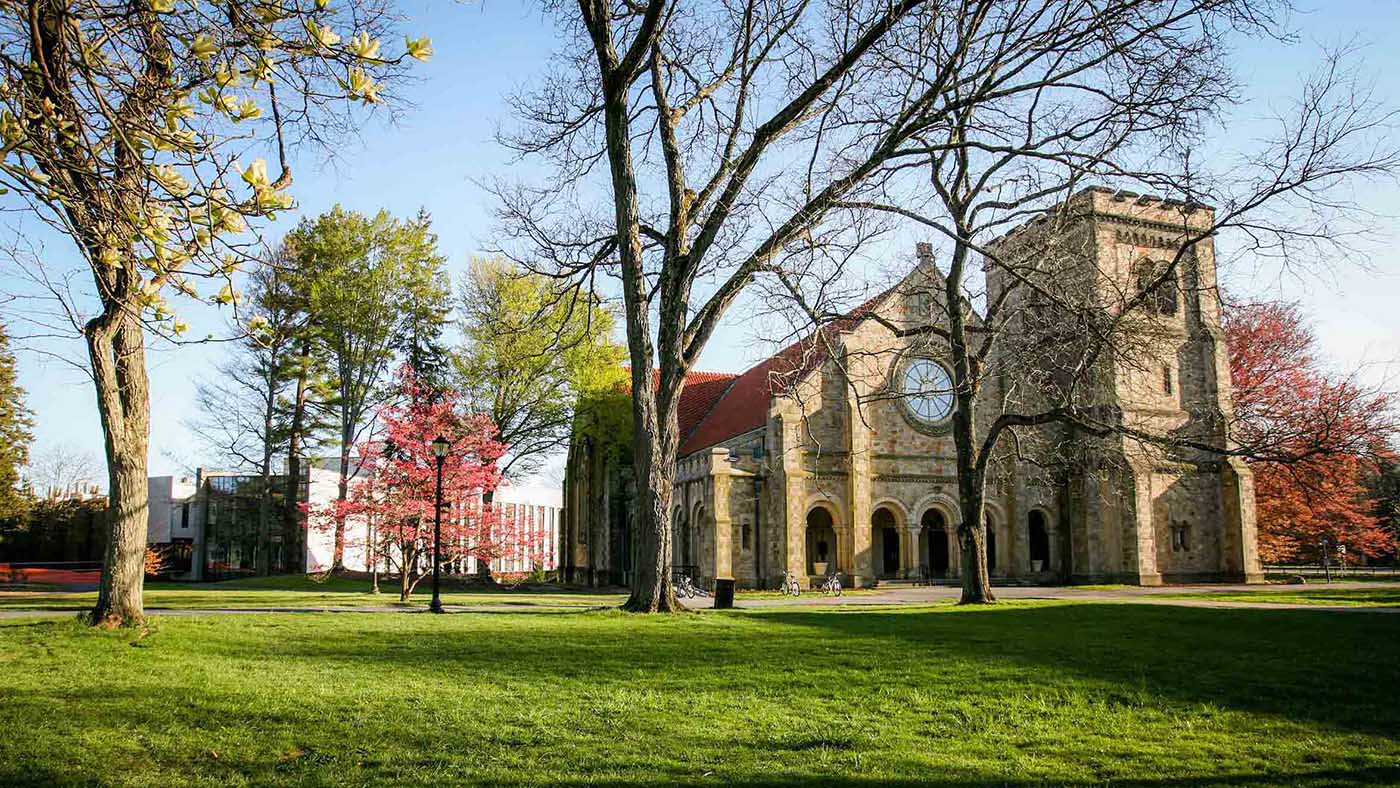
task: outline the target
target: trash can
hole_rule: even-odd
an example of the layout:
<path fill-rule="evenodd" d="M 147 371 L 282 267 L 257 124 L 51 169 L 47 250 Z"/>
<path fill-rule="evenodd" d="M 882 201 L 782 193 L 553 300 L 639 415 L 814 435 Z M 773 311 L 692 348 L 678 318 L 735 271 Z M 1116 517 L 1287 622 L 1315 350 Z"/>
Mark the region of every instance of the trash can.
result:
<path fill-rule="evenodd" d="M 717 578 L 715 581 L 714 605 L 715 609 L 732 609 L 734 605 L 735 580 L 731 578 Z"/>

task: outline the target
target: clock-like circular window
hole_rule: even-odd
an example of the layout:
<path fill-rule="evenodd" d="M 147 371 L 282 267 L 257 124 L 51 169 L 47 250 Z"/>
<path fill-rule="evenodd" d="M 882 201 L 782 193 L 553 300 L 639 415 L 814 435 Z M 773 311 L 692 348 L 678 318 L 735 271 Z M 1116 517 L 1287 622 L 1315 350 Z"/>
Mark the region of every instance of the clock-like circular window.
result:
<path fill-rule="evenodd" d="M 943 365 L 930 359 L 919 358 L 912 361 L 905 369 L 901 383 L 903 400 L 912 417 L 927 425 L 937 424 L 948 418 L 954 408 L 953 386 L 951 377 Z"/>

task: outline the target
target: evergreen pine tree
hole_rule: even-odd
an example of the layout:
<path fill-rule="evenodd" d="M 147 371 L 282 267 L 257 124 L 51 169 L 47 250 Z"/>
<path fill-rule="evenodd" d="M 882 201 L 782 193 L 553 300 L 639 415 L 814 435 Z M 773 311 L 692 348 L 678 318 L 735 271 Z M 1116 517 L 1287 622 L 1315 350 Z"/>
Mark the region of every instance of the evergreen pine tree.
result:
<path fill-rule="evenodd" d="M 29 495 L 20 488 L 20 469 L 28 463 L 33 423 L 31 413 L 25 405 L 23 389 L 18 385 L 15 360 L 4 325 L 0 323 L 0 520 L 12 518 L 27 510 Z"/>

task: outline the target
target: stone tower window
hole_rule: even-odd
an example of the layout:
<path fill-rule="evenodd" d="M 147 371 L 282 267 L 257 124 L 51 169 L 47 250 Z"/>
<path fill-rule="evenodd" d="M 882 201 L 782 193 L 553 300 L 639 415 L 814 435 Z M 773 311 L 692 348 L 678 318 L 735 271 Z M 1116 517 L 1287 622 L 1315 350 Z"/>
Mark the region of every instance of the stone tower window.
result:
<path fill-rule="evenodd" d="M 1157 281 L 1164 273 L 1166 265 L 1143 259 L 1133 266 L 1133 274 L 1135 294 L 1147 293 L 1143 306 L 1146 311 L 1166 316 L 1175 315 L 1178 307 L 1178 289 L 1174 270 L 1164 281 Z"/>
<path fill-rule="evenodd" d="M 1173 372 L 1170 364 L 1163 364 L 1162 369 L 1162 381 L 1163 393 L 1167 395 L 1172 395 L 1174 391 Z"/>

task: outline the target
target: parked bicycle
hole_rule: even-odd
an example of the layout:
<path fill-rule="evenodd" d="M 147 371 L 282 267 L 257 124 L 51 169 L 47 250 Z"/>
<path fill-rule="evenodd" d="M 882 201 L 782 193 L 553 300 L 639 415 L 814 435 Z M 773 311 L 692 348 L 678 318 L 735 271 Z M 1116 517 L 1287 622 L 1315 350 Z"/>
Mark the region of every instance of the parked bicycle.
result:
<path fill-rule="evenodd" d="M 790 572 L 786 572 L 781 588 L 782 594 L 797 597 L 801 595 L 801 586 L 796 576 Z"/>
<path fill-rule="evenodd" d="M 686 598 L 694 598 L 704 596 L 709 596 L 709 593 L 695 584 L 692 578 L 688 575 L 681 575 L 675 583 L 675 589 L 677 597 Z"/>
<path fill-rule="evenodd" d="M 842 585 L 840 579 L 839 573 L 832 573 L 827 576 L 820 589 L 825 595 L 839 597 L 842 595 Z"/>

